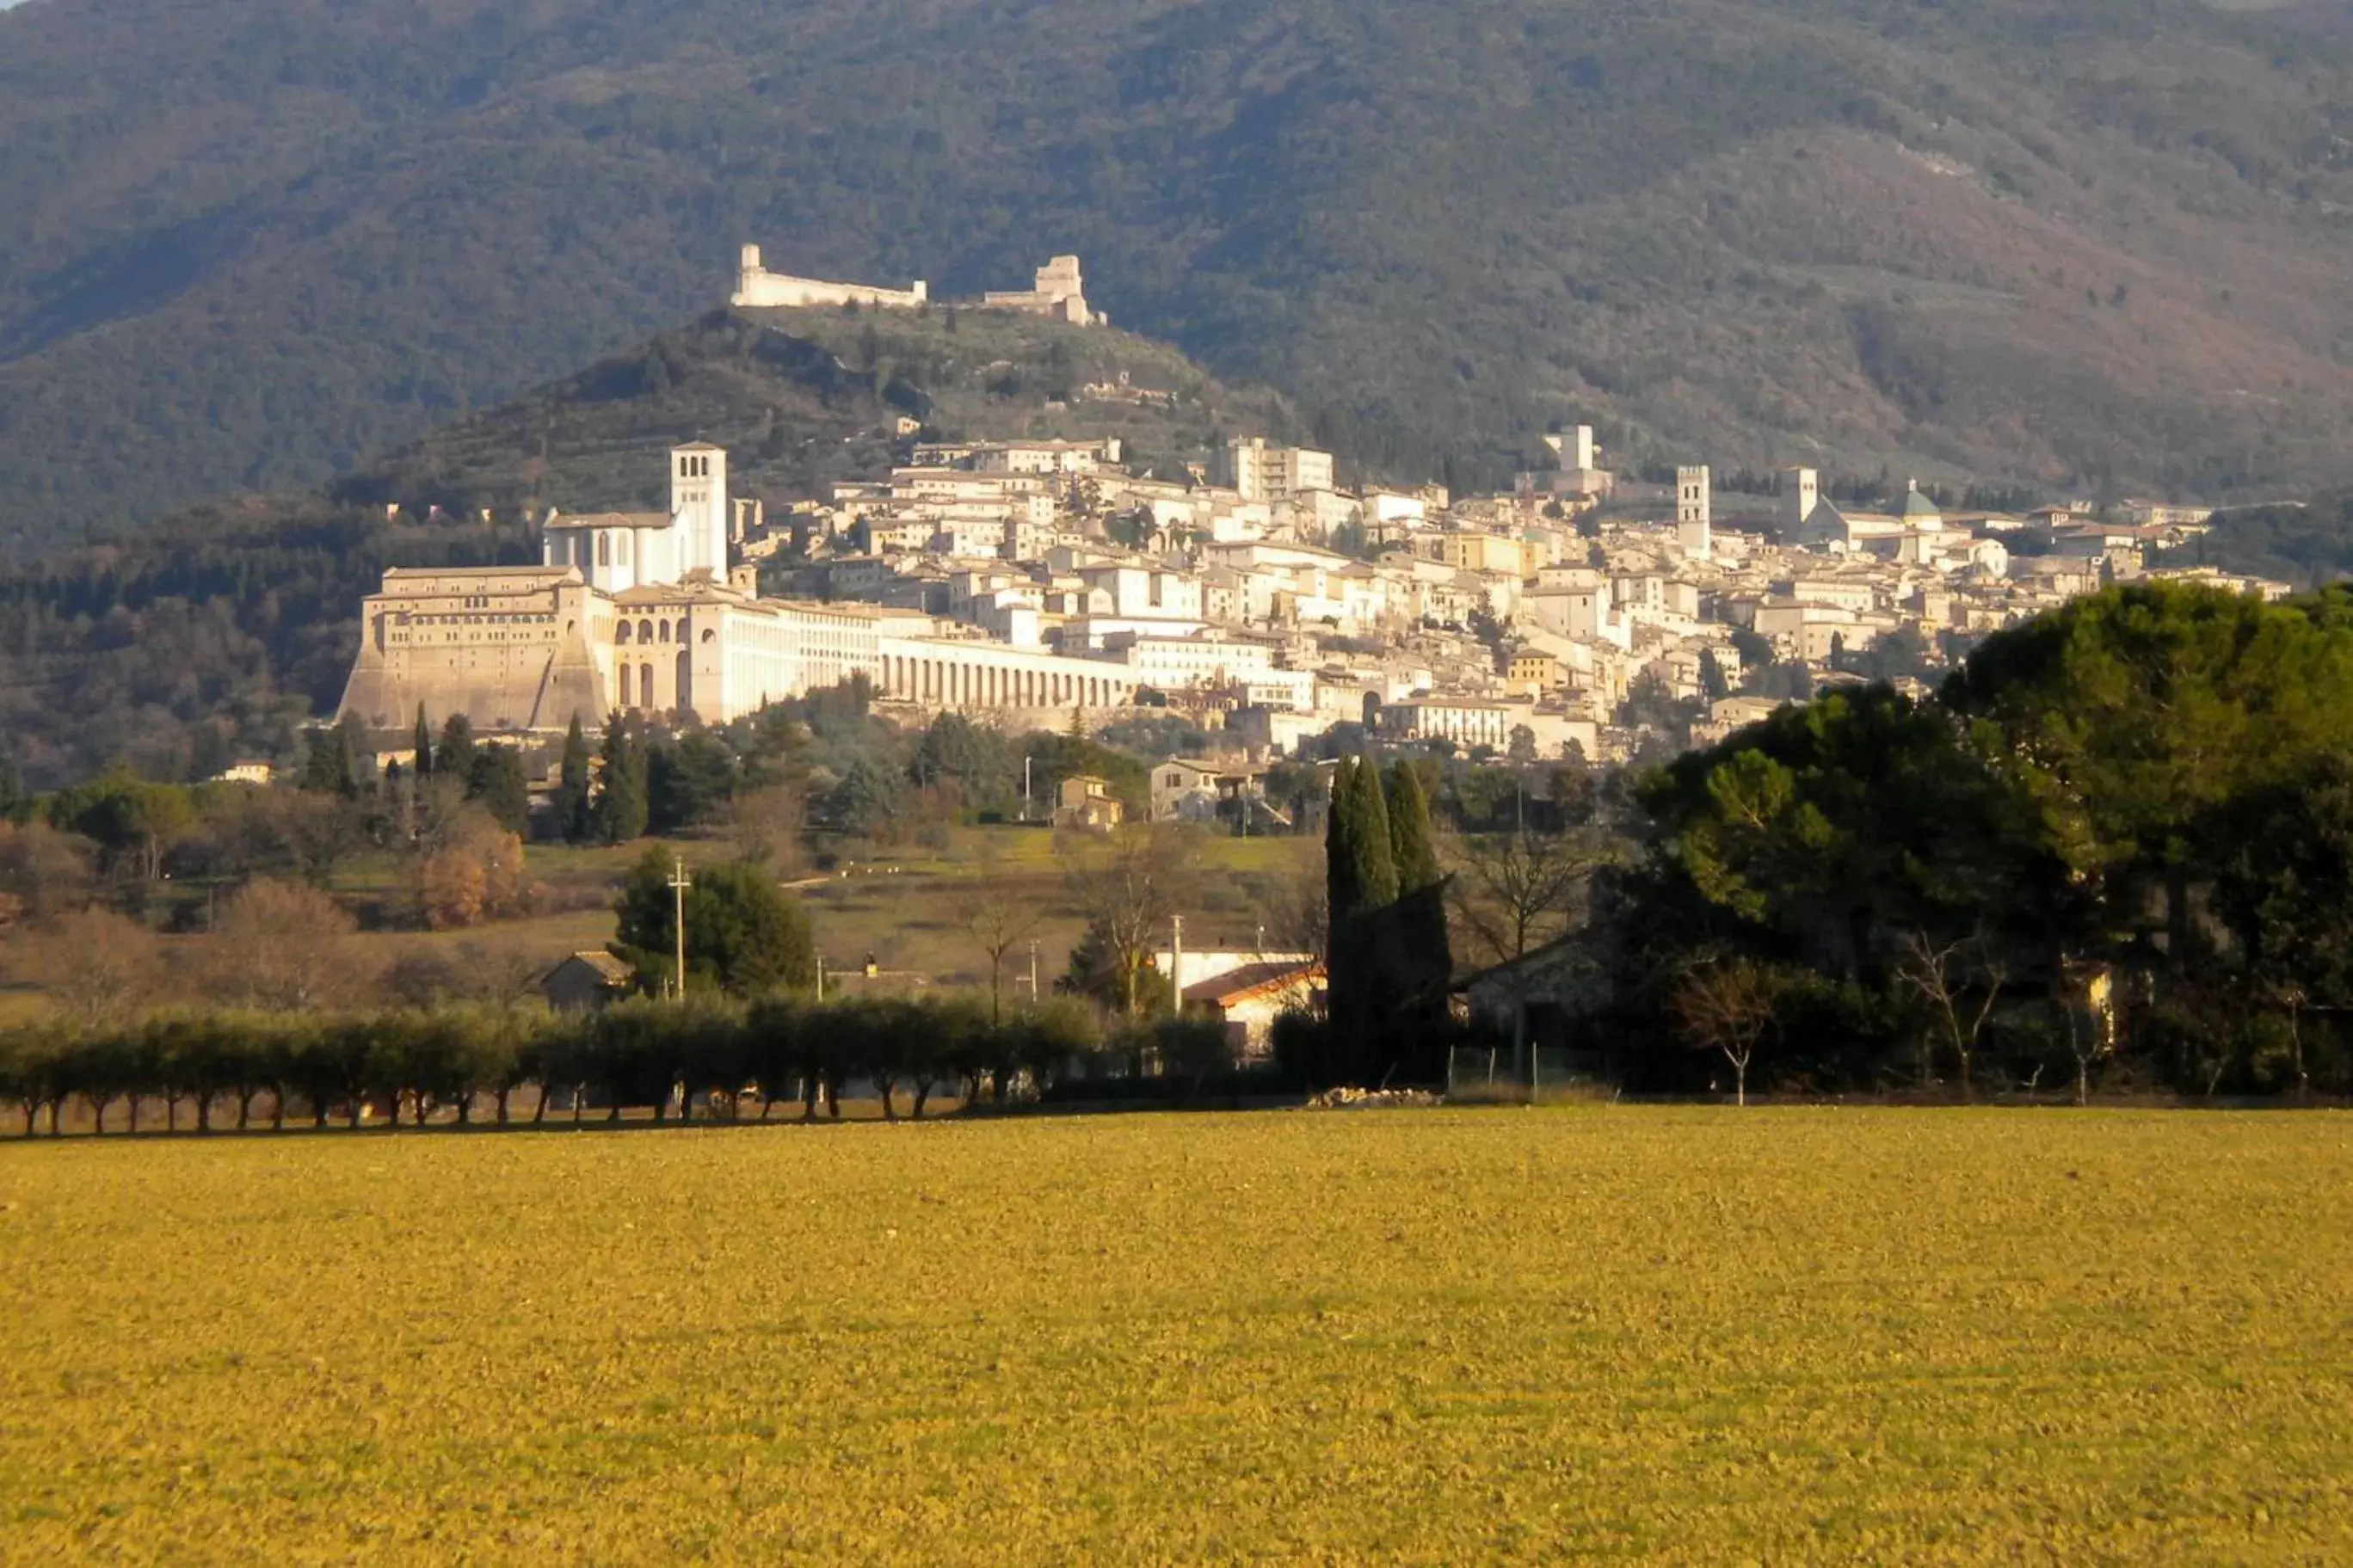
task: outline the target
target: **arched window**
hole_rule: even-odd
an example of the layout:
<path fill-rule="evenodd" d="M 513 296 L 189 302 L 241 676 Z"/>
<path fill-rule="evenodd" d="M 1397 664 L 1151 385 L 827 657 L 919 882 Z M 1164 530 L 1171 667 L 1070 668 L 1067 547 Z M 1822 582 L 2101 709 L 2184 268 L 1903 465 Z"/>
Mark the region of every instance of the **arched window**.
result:
<path fill-rule="evenodd" d="M 631 563 L 633 532 L 625 531 L 618 534 L 618 563 L 626 567 Z"/>
<path fill-rule="evenodd" d="M 649 619 L 640 619 L 638 625 L 638 641 L 642 644 L 651 644 L 654 640 L 653 622 Z"/>
<path fill-rule="evenodd" d="M 596 562 L 599 566 L 607 566 L 611 564 L 611 538 L 608 532 L 599 531 L 596 536 Z"/>
<path fill-rule="evenodd" d="M 703 645 L 711 645 L 715 639 L 715 631 L 712 629 L 704 629 L 701 635 L 701 640 Z"/>
<path fill-rule="evenodd" d="M 663 643 L 668 643 L 671 641 L 671 626 L 668 620 L 664 619 L 658 623 L 658 640 Z"/>
<path fill-rule="evenodd" d="M 624 619 L 617 623 L 616 633 L 617 645 L 627 646 L 631 642 L 631 626 L 629 622 Z"/>

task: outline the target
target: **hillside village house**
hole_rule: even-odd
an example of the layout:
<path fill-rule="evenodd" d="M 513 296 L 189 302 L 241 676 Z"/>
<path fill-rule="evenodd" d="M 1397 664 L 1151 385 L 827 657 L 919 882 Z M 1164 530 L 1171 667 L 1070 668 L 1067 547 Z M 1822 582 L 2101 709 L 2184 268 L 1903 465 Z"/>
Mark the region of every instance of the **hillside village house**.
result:
<path fill-rule="evenodd" d="M 1107 780 L 1096 775 L 1073 775 L 1061 781 L 1057 793 L 1057 803 L 1051 817 L 1053 826 L 1103 831 L 1118 826 L 1125 816 L 1124 804 L 1114 795 Z"/>

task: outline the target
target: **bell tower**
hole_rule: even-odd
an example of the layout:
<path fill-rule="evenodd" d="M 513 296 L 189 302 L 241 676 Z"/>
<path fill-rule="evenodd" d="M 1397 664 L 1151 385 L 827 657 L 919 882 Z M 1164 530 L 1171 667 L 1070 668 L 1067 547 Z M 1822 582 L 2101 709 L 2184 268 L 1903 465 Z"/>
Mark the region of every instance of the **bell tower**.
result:
<path fill-rule="evenodd" d="M 715 583 L 726 584 L 728 564 L 728 507 L 725 449 L 709 443 L 692 443 L 671 449 L 671 521 L 678 580 L 699 568 L 707 570 Z"/>
<path fill-rule="evenodd" d="M 1679 468 L 1677 482 L 1677 539 L 1685 557 L 1696 560 L 1712 559 L 1712 481 L 1710 470 L 1706 466 Z"/>

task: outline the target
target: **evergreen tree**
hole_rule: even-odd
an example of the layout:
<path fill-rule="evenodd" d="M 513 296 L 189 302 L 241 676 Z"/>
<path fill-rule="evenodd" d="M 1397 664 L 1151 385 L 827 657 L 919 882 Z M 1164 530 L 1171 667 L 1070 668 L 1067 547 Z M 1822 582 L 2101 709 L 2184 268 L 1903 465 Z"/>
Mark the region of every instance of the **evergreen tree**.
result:
<path fill-rule="evenodd" d="M 416 777 L 420 780 L 430 776 L 434 770 L 433 744 L 424 705 L 421 700 L 417 706 L 413 742 L 415 753 L 414 771 Z"/>
<path fill-rule="evenodd" d="M 633 722 L 616 711 L 608 720 L 602 752 L 601 777 L 596 811 L 596 829 L 605 841 L 617 844 L 641 837 L 647 829 L 649 812 L 645 755 L 633 730 Z"/>
<path fill-rule="evenodd" d="M 476 749 L 468 781 L 468 795 L 477 800 L 501 826 L 520 837 L 528 827 L 529 800 L 528 780 L 518 747 L 505 745 L 486 745 Z"/>
<path fill-rule="evenodd" d="M 1355 866 L 1355 881 L 1361 897 L 1360 910 L 1384 908 L 1396 900 L 1398 890 L 1398 871 L 1391 843 L 1387 807 L 1377 766 L 1369 757 L 1360 761 L 1351 776 L 1351 830 L 1349 848 Z"/>
<path fill-rule="evenodd" d="M 1388 799 L 1388 832 L 1400 896 L 1435 885 L 1442 879 L 1433 843 L 1427 797 L 1414 765 L 1401 761 L 1394 770 Z"/>
<path fill-rule="evenodd" d="M 446 721 L 435 753 L 434 771 L 449 775 L 470 785 L 474 759 L 475 743 L 470 720 L 464 712 L 453 712 Z"/>
<path fill-rule="evenodd" d="M 348 731 L 339 726 L 329 729 L 314 729 L 306 735 L 306 753 L 301 787 L 308 792 L 338 794 L 348 798 L 356 794 L 355 766 Z"/>
<path fill-rule="evenodd" d="M 1353 779 L 1356 765 L 1353 758 L 1342 757 L 1335 773 L 1327 814 L 1325 847 L 1329 932 L 1336 954 L 1338 933 L 1363 903 L 1361 885 L 1357 880 L 1355 839 Z"/>
<path fill-rule="evenodd" d="M 674 863 L 658 846 L 649 846 L 625 883 L 617 903 L 617 928 L 614 949 L 649 979 L 674 978 L 678 908 L 683 902 L 688 990 L 717 988 L 734 994 L 755 994 L 780 988 L 805 988 L 814 982 L 816 960 L 809 922 L 800 906 L 758 868 L 736 863 L 694 868 L 681 900 L 670 885 Z"/>
<path fill-rule="evenodd" d="M 589 837 L 594 829 L 590 787 L 589 754 L 580 720 L 575 711 L 569 726 L 562 754 L 558 788 L 554 804 L 558 829 L 568 842 L 581 843 Z"/>
<path fill-rule="evenodd" d="M 655 832 L 668 834 L 712 819 L 733 796 L 735 787 L 735 762 L 727 746 L 709 731 L 693 728 L 669 743 L 646 747 L 649 825 Z"/>

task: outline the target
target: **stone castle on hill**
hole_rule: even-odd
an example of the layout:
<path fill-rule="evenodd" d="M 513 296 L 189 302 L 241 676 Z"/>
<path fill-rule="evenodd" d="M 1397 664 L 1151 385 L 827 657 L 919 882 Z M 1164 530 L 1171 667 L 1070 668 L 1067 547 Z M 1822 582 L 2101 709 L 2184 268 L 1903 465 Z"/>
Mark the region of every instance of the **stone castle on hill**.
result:
<path fill-rule="evenodd" d="M 593 729 L 617 710 L 646 714 L 690 713 L 706 723 L 723 723 L 770 703 L 863 675 L 881 697 L 930 708 L 986 708 L 1047 714 L 1127 706 L 1143 677 L 1120 666 L 961 635 L 926 613 L 875 605 L 761 598 L 753 565 L 730 566 L 734 538 L 724 449 L 698 442 L 671 450 L 669 511 L 555 516 L 544 527 L 538 566 L 390 570 L 362 606 L 362 641 L 338 711 L 379 728 L 406 726 L 421 708 L 432 725 L 462 711 L 479 731 L 563 731 L 575 717 Z"/>
<path fill-rule="evenodd" d="M 904 289 L 812 279 L 767 271 L 758 245 L 743 246 L 733 302 L 738 308 L 837 308 L 852 304 L 871 309 L 918 310 L 931 301 L 927 283 L 918 279 Z M 982 308 L 1008 310 L 1081 325 L 1108 324 L 1108 317 L 1092 310 L 1084 297 L 1079 258 L 1062 254 L 1037 270 L 1032 289 L 986 292 L 978 303 Z"/>

